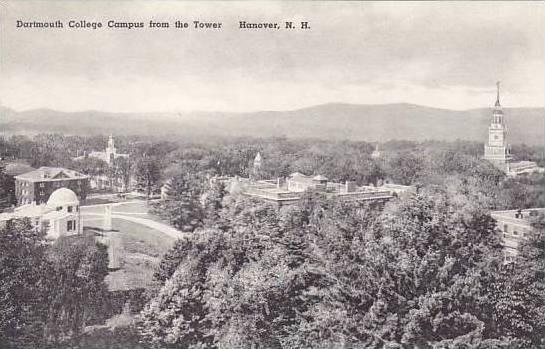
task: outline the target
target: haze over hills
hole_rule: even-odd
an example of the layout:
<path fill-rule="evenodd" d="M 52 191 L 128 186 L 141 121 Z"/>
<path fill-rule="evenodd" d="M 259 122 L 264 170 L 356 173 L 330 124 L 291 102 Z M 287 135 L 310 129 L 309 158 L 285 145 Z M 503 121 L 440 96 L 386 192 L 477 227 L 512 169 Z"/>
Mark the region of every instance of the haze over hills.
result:
<path fill-rule="evenodd" d="M 0 108 L 0 130 L 6 134 L 29 134 L 41 132 L 55 132 L 69 134 L 106 134 L 174 135 L 195 137 L 218 136 L 250 136 L 259 137 L 282 136 L 298 138 L 319 138 L 333 140 L 342 140 L 385 141 L 393 139 L 416 140 L 461 140 L 485 141 L 492 110 L 487 108 L 458 111 L 434 108 L 410 104 L 363 105 L 351 104 L 325 104 L 291 111 L 270 111 L 239 113 L 216 112 L 162 113 L 113 113 L 96 111 L 76 112 L 63 112 L 46 109 L 41 109 L 18 112 L 8 108 Z M 523 143 L 542 146 L 545 142 L 545 108 L 504 108 L 509 133 L 508 138 L 511 144 Z"/>

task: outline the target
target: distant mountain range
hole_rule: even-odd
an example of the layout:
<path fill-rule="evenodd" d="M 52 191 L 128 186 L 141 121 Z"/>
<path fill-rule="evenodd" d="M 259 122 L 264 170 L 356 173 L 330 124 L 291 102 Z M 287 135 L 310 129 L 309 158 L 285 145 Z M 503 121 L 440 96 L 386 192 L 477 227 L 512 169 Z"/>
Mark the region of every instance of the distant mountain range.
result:
<path fill-rule="evenodd" d="M 7 134 L 33 134 L 39 132 L 57 132 L 67 134 L 133 134 L 163 136 L 203 137 L 212 136 L 248 136 L 259 137 L 282 136 L 298 138 L 317 138 L 333 140 L 342 140 L 385 141 L 394 139 L 413 140 L 462 140 L 485 141 L 492 109 L 473 109 L 462 111 L 446 110 L 410 104 L 361 105 L 353 104 L 325 104 L 291 111 L 270 111 L 239 113 L 215 112 L 165 113 L 112 113 L 96 111 L 76 112 L 63 112 L 46 109 L 41 109 L 18 112 L 8 108 L 0 107 L 0 132 Z M 508 137 L 510 144 L 524 143 L 532 145 L 543 145 L 545 141 L 545 108 L 504 108 L 509 133 Z"/>

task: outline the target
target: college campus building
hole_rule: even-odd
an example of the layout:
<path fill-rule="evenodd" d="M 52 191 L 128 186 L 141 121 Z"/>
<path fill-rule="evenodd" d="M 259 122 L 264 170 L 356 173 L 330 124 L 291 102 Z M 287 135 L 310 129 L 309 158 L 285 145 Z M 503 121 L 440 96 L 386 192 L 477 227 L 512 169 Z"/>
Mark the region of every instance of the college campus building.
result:
<path fill-rule="evenodd" d="M 371 158 L 375 159 L 379 159 L 381 157 L 381 153 L 379 149 L 379 144 L 377 143 L 372 153 L 371 154 Z"/>
<path fill-rule="evenodd" d="M 98 190 L 112 190 L 119 193 L 126 192 L 135 184 L 135 180 L 131 175 L 128 181 L 119 172 L 113 171 L 110 174 L 106 173 L 95 175 L 90 175 L 89 180 L 90 188 Z M 114 166 L 115 160 L 121 158 L 129 160 L 129 154 L 118 153 L 113 136 L 110 134 L 105 151 L 93 151 L 88 154 L 83 154 L 85 155 L 75 157 L 74 160 L 82 160 L 86 158 L 92 158 L 104 161 L 110 168 Z"/>
<path fill-rule="evenodd" d="M 113 135 L 110 135 L 107 144 L 105 151 L 101 152 L 102 151 L 93 151 L 86 155 L 75 158 L 77 159 L 81 159 L 85 158 L 85 156 L 93 158 L 99 159 L 107 163 L 108 165 L 113 166 L 115 159 L 122 158 L 129 158 L 129 154 L 117 153 L 117 149 L 116 149 L 114 140 Z"/>
<path fill-rule="evenodd" d="M 0 198 L 0 207 L 5 207 L 15 206 L 17 203 L 15 177 L 28 172 L 35 170 L 34 168 L 27 164 L 23 162 L 8 162 L 3 164 L 5 169 L 4 173 L 6 177 L 4 183 L 5 197 Z"/>
<path fill-rule="evenodd" d="M 89 183 L 89 177 L 76 171 L 63 168 L 47 167 L 41 167 L 38 169 L 15 176 L 15 193 L 18 205 L 25 205 L 33 203 L 39 205 L 47 202 L 51 194 L 56 190 L 60 188 L 67 188 L 76 193 L 80 200 L 84 200 L 87 196 Z"/>
<path fill-rule="evenodd" d="M 297 172 L 283 179 L 279 178 L 275 180 L 259 180 L 255 181 L 249 178 L 235 177 L 217 177 L 212 180 L 225 182 L 228 192 L 233 193 L 238 193 L 263 200 L 274 204 L 280 207 L 287 205 L 296 203 L 302 199 L 304 191 L 314 191 L 322 193 L 329 197 L 335 197 L 343 200 L 354 201 L 374 201 L 385 202 L 402 193 L 407 192 L 416 192 L 416 188 L 412 186 L 406 186 L 387 183 L 379 187 L 367 186 L 358 186 L 353 182 L 340 183 L 332 182 L 322 175 L 310 176 Z"/>
<path fill-rule="evenodd" d="M 530 236 L 534 229 L 531 224 L 533 218 L 545 213 L 545 208 L 537 208 L 533 209 L 525 209 L 497 211 L 491 212 L 491 216 L 497 221 L 497 228 L 500 232 L 503 240 L 504 250 L 505 255 L 504 258 L 506 262 L 512 262 L 518 253 L 519 244 Z"/>
<path fill-rule="evenodd" d="M 72 190 L 65 188 L 58 188 L 49 196 L 47 203 L 37 204 L 34 200 L 32 203 L 23 205 L 16 208 L 12 212 L 0 214 L 0 224 L 6 224 L 6 222 L 15 219 L 28 218 L 35 229 L 46 233 L 46 238 L 53 240 L 63 236 L 80 234 L 82 230 L 80 215 L 80 203 L 78 197 Z"/>
<path fill-rule="evenodd" d="M 317 175 L 311 176 L 298 172 L 293 173 L 285 178 L 259 180 L 257 176 L 263 164 L 263 157 L 258 152 L 253 162 L 253 168 L 248 178 L 240 177 L 218 176 L 210 178 L 210 181 L 223 183 L 230 194 L 240 194 L 255 198 L 272 203 L 279 207 L 296 203 L 302 199 L 305 192 L 310 191 L 322 193 L 329 197 L 335 197 L 343 200 L 354 201 L 372 201 L 385 202 L 405 192 L 417 192 L 416 187 L 387 183 L 377 186 L 359 186 L 354 182 L 339 183 L 330 181 L 324 175 Z M 168 188 L 164 186 L 166 194 Z"/>
<path fill-rule="evenodd" d="M 526 173 L 540 172 L 544 172 L 544 169 L 537 166 L 535 162 L 528 161 L 512 162 L 513 158 L 511 154 L 511 146 L 507 142 L 507 136 L 508 134 L 504 114 L 500 102 L 499 81 L 497 84 L 497 96 L 492 115 L 491 123 L 488 129 L 488 141 L 484 147 L 484 159 L 492 163 L 496 167 L 507 174 L 507 175 L 514 176 Z"/>

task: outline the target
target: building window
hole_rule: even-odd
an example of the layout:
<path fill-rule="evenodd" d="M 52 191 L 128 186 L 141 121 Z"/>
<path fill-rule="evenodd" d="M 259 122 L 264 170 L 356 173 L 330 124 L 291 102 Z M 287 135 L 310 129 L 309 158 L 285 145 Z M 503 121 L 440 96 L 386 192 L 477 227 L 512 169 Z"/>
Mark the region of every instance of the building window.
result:
<path fill-rule="evenodd" d="M 39 188 L 44 188 L 45 187 L 45 183 L 41 182 L 39 186 L 41 187 Z"/>
<path fill-rule="evenodd" d="M 56 211 L 61 211 L 62 210 L 62 206 L 58 206 L 57 208 L 56 206 Z"/>
<path fill-rule="evenodd" d="M 517 231 L 515 229 L 513 232 L 513 236 L 514 235 L 518 236 L 519 235 Z"/>
<path fill-rule="evenodd" d="M 73 229 L 73 222 L 74 221 L 70 220 L 68 221 L 67 222 L 67 231 L 72 231 Z"/>
<path fill-rule="evenodd" d="M 76 212 L 79 212 L 80 209 L 79 205 L 76 205 Z"/>
<path fill-rule="evenodd" d="M 67 206 L 67 212 L 71 213 L 73 211 L 73 207 L 71 206 Z"/>
<path fill-rule="evenodd" d="M 508 225 L 506 224 L 504 224 L 503 229 L 504 232 L 507 233 L 508 233 Z"/>

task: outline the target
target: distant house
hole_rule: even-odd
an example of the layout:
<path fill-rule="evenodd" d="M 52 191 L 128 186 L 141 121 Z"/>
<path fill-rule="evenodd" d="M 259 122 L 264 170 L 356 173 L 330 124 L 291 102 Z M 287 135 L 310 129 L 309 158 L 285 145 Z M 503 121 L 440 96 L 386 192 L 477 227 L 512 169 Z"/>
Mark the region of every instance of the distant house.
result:
<path fill-rule="evenodd" d="M 22 205 L 34 203 L 38 205 L 46 202 L 54 191 L 60 188 L 66 188 L 70 189 L 76 193 L 80 200 L 84 200 L 87 195 L 89 184 L 89 177 L 83 174 L 73 170 L 63 168 L 49 167 L 39 167 L 41 168 L 15 176 L 15 193 L 18 205 Z"/>
<path fill-rule="evenodd" d="M 496 220 L 497 229 L 500 231 L 504 247 L 504 258 L 505 262 L 512 262 L 518 254 L 519 246 L 521 242 L 529 238 L 534 230 L 531 224 L 533 218 L 545 213 L 545 208 L 535 208 L 533 209 L 526 209 L 495 211 L 491 212 L 491 216 Z"/>

